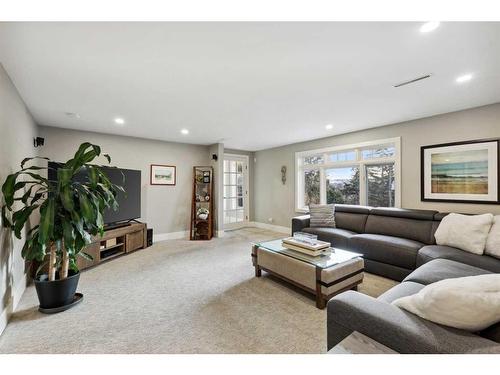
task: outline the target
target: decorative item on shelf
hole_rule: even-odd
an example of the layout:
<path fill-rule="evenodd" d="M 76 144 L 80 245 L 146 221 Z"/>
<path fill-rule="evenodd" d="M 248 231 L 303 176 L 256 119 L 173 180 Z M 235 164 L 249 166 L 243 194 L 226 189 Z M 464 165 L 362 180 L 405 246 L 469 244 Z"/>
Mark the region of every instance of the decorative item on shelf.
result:
<path fill-rule="evenodd" d="M 285 185 L 286 181 L 286 174 L 287 168 L 286 166 L 282 166 L 281 169 L 281 176 L 282 184 Z"/>
<path fill-rule="evenodd" d="M 500 139 L 490 139 L 440 144 L 421 147 L 421 201 L 434 201 L 468 203 L 481 203 L 498 204 L 500 200 L 499 182 L 500 178 L 499 166 L 500 144 Z"/>
<path fill-rule="evenodd" d="M 158 165 L 152 164 L 150 171 L 150 185 L 169 185 L 171 186 L 176 185 L 176 166 L 164 165 Z"/>
<path fill-rule="evenodd" d="M 197 172 L 195 176 L 195 178 L 196 182 L 201 183 L 203 183 L 203 177 L 204 177 L 202 172 Z"/>
<path fill-rule="evenodd" d="M 191 217 L 190 240 L 209 240 L 213 237 L 214 229 L 214 222 L 213 217 L 210 213 L 214 211 L 213 204 L 211 199 L 213 187 L 213 168 L 208 166 L 206 167 L 202 166 L 193 168 L 193 189 Z"/>
<path fill-rule="evenodd" d="M 62 166 L 57 174 L 57 181 L 50 181 L 36 172 L 45 167 L 30 165 L 33 159 L 50 159 L 42 157 L 25 158 L 21 163 L 21 170 L 7 177 L 2 187 L 5 204 L 2 208 L 2 220 L 5 227 L 11 229 L 17 238 L 21 239 L 25 227 L 29 227 L 30 218 L 35 212 L 39 217 L 40 224 L 26 231 L 22 257 L 34 266 L 46 263 L 46 267 L 39 267 L 37 273 L 47 270 L 45 274 L 35 275 L 35 286 L 40 304 L 39 311 L 46 313 L 53 313 L 66 310 L 82 300 L 83 295 L 76 292 L 80 275 L 77 263 L 78 255 L 92 261 L 92 257 L 83 250 L 92 242 L 92 236 L 104 235 L 104 226 L 102 215 L 106 209 L 118 209 L 118 203 L 116 197 L 119 191 L 125 192 L 123 188 L 110 182 L 100 166 L 95 164 L 95 159 L 102 155 L 110 164 L 111 158 L 106 154 L 101 154 L 101 147 L 86 142 L 81 144 L 75 155 Z M 88 179 L 79 179 L 75 177 L 84 173 L 88 174 Z M 26 174 L 30 175 L 29 181 L 23 181 Z"/>
<path fill-rule="evenodd" d="M 203 183 L 210 183 L 210 172 L 208 171 L 204 171 L 203 174 Z"/>
<path fill-rule="evenodd" d="M 202 207 L 198 209 L 197 214 L 198 218 L 202 220 L 206 220 L 208 218 L 209 214 L 209 210 L 205 208 Z"/>

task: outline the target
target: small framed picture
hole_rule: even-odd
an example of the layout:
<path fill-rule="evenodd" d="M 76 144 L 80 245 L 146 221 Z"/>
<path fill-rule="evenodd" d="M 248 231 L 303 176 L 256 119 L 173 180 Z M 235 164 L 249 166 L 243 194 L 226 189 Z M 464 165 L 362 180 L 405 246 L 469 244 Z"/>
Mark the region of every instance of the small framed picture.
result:
<path fill-rule="evenodd" d="M 421 147 L 421 201 L 428 201 L 470 203 L 482 203 L 497 204 L 500 200 L 499 182 L 500 178 L 499 169 L 499 139 L 491 139 L 449 143 Z"/>
<path fill-rule="evenodd" d="M 206 183 L 210 183 L 210 176 L 204 176 L 203 178 L 203 182 Z"/>
<path fill-rule="evenodd" d="M 164 185 L 171 186 L 176 185 L 176 166 L 164 165 L 158 165 L 152 164 L 150 172 L 150 185 Z"/>
<path fill-rule="evenodd" d="M 209 176 L 208 177 L 210 176 L 210 172 L 208 171 L 204 171 L 203 174 L 204 178 L 205 177 Z"/>

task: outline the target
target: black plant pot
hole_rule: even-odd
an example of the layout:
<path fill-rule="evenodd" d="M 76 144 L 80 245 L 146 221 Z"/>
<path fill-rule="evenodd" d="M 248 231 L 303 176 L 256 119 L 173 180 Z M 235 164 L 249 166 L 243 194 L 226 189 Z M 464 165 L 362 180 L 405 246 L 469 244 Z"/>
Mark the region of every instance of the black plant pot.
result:
<path fill-rule="evenodd" d="M 45 274 L 41 275 L 35 279 L 35 285 L 41 309 L 54 309 L 70 305 L 74 301 L 75 295 L 79 280 L 80 274 L 78 271 L 69 271 L 67 278 L 59 281 L 56 274 L 56 280 L 52 281 L 48 281 L 48 275 Z"/>

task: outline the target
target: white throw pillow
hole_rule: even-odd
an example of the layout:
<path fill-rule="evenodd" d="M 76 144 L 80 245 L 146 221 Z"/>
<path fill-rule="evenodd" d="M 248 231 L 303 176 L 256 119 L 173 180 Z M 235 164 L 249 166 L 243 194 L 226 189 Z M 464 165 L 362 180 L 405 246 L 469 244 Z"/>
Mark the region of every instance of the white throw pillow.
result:
<path fill-rule="evenodd" d="M 473 332 L 482 330 L 500 321 L 500 274 L 486 274 L 482 275 L 442 280 L 426 286 L 416 294 L 397 299 L 391 303 L 397 306 L 430 321 L 440 324 Z"/>
<path fill-rule="evenodd" d="M 471 215 L 472 216 L 451 213 L 444 217 L 441 222 L 435 233 L 435 237 L 437 245 L 445 245 L 458 248 L 462 250 L 476 254 L 483 255 L 488 234 L 490 230 L 493 220 L 493 214 Z"/>
<path fill-rule="evenodd" d="M 494 257 L 500 258 L 500 215 L 496 215 L 494 218 L 494 222 L 492 226 L 488 235 L 485 249 L 485 253 Z"/>

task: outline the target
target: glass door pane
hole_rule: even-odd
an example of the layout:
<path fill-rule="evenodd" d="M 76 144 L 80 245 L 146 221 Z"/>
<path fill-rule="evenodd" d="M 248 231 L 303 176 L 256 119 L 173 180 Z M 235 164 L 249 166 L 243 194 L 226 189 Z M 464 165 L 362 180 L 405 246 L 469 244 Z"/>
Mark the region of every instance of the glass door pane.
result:
<path fill-rule="evenodd" d="M 246 198 L 247 194 L 246 187 L 246 175 L 247 171 L 246 158 L 244 158 L 233 156 L 226 156 L 224 162 L 224 168 L 223 175 L 224 186 L 223 190 L 224 194 L 224 223 L 227 228 L 244 222 L 248 220 L 246 213 Z"/>

